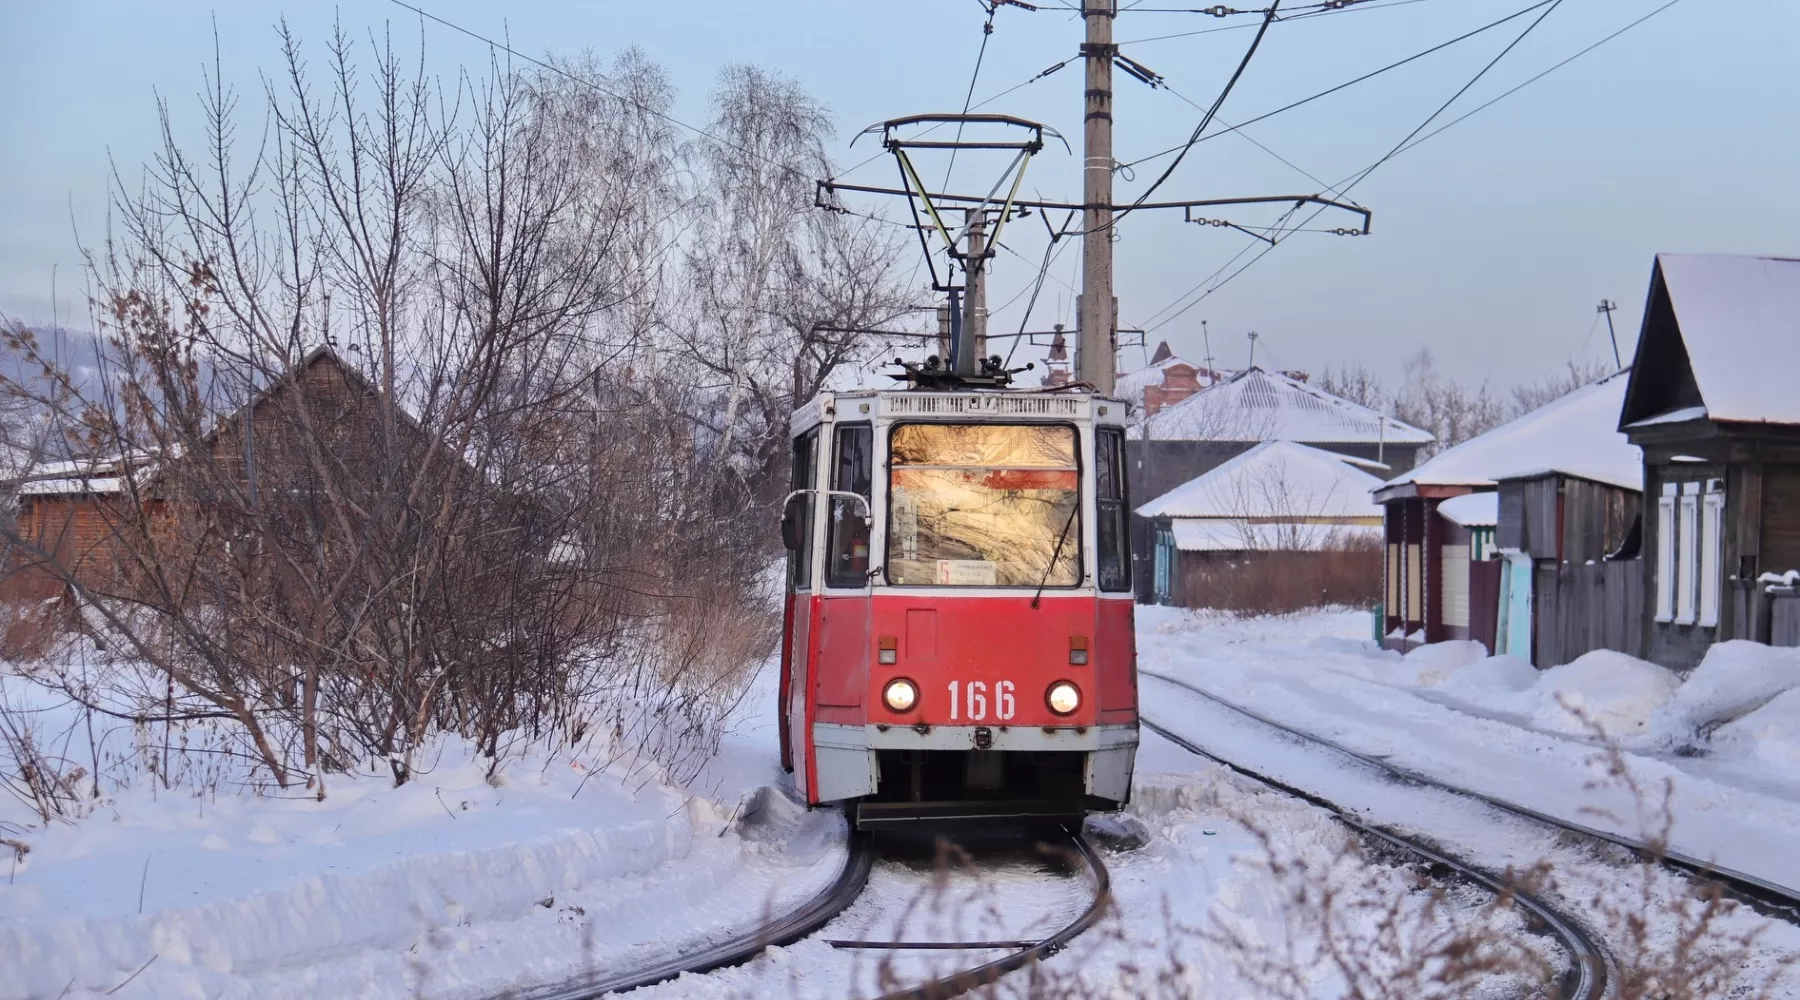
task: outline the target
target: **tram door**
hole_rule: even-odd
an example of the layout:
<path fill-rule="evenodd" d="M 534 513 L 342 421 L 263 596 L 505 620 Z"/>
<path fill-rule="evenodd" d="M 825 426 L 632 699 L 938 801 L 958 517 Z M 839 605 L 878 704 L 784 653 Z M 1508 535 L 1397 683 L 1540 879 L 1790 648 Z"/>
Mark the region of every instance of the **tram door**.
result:
<path fill-rule="evenodd" d="M 783 764 L 795 774 L 796 784 L 803 796 L 808 792 L 807 694 L 812 671 L 814 572 L 816 549 L 814 530 L 818 460 L 819 430 L 815 428 L 794 441 L 791 489 L 810 491 L 795 496 L 783 518 L 792 517 L 797 523 L 799 544 L 788 549 L 783 649 L 780 694 L 780 730 Z"/>

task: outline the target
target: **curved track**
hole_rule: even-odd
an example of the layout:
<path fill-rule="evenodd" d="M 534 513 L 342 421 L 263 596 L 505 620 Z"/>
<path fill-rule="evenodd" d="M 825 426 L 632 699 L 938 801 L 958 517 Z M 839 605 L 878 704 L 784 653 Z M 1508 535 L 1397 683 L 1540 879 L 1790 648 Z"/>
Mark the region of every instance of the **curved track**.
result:
<path fill-rule="evenodd" d="M 586 975 L 544 987 L 506 994 L 519 1000 L 586 1000 L 667 981 L 687 972 L 701 973 L 748 962 L 769 947 L 787 945 L 813 934 L 855 901 L 863 890 L 873 865 L 875 851 L 867 836 L 852 832 L 844 865 L 834 882 L 799 907 L 748 932 L 726 940 L 704 950 L 617 975 Z"/>
<path fill-rule="evenodd" d="M 864 892 L 877 853 L 868 835 L 852 834 L 844 867 L 831 885 L 790 913 L 701 951 L 616 975 L 588 975 L 546 986 L 506 995 L 517 1000 L 587 1000 L 665 982 L 686 973 L 702 973 L 749 962 L 769 947 L 788 945 L 814 934 L 840 914 Z M 1043 940 L 1006 942 L 1007 955 L 881 996 L 881 1000 L 938 1000 L 958 996 L 994 982 L 1009 973 L 1054 955 L 1100 919 L 1111 900 L 1110 876 L 1098 853 L 1080 833 L 1069 832 L 1075 853 L 1091 885 L 1092 899 L 1079 916 Z M 946 949 L 978 948 L 995 942 L 968 942 L 922 946 Z M 840 941 L 830 943 L 844 947 L 897 947 L 889 943 Z"/>
<path fill-rule="evenodd" d="M 904 989 L 884 994 L 879 1000 L 938 1000 L 958 996 L 995 982 L 1006 974 L 1056 954 L 1075 938 L 1098 922 L 1111 900 L 1110 875 L 1095 849 L 1079 832 L 1067 831 L 1091 883 L 1092 900 L 1079 916 L 1048 937 L 1036 942 L 1012 942 L 1019 947 L 1000 958 Z"/>
<path fill-rule="evenodd" d="M 1457 860 L 1402 835 L 1363 822 L 1326 799 L 1245 766 L 1219 756 L 1179 734 L 1142 717 L 1140 724 L 1192 753 L 1333 813 L 1339 820 L 1358 833 L 1454 871 L 1464 879 L 1496 895 L 1511 892 L 1513 899 L 1559 941 L 1570 957 L 1570 968 L 1563 980 L 1559 995 L 1574 1000 L 1600 1000 L 1606 995 L 1610 964 L 1604 950 L 1580 925 L 1534 895 L 1511 889 L 1491 874 Z"/>
<path fill-rule="evenodd" d="M 1333 751 L 1368 767 L 1376 768 L 1406 782 L 1425 786 L 1480 802 L 1501 811 L 1541 824 L 1620 847 L 1697 877 L 1720 884 L 1732 896 L 1766 913 L 1800 923 L 1800 895 L 1794 890 L 1747 873 L 1720 867 L 1655 845 L 1554 816 L 1477 791 L 1454 785 L 1287 725 L 1166 674 L 1146 670 L 1141 673 L 1204 698 L 1260 724 Z"/>

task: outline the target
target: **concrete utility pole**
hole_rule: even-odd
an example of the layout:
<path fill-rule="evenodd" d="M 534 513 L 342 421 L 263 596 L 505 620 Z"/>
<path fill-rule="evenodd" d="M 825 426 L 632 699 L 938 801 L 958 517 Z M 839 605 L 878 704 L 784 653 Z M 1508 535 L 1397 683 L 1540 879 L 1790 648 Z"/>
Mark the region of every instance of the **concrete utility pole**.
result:
<path fill-rule="evenodd" d="M 1609 330 L 1609 336 L 1615 358 L 1615 370 L 1622 368 L 1622 362 L 1619 351 L 1611 313 L 1617 308 L 1616 303 L 1603 299 L 1596 310 L 1605 315 Z"/>
<path fill-rule="evenodd" d="M 1117 46 L 1112 42 L 1117 0 L 1082 0 L 1087 39 L 1081 48 L 1086 70 L 1085 117 L 1084 127 L 1083 270 L 1078 323 L 1078 379 L 1091 383 L 1099 393 L 1110 394 L 1114 390 L 1117 351 L 1116 308 L 1113 290 L 1112 222 L 1113 178 L 1112 68 Z"/>
<path fill-rule="evenodd" d="M 987 312 L 985 291 L 986 261 L 985 209 L 978 208 L 965 211 L 968 239 L 964 317 L 957 346 L 953 372 L 958 375 L 973 376 L 978 372 L 980 358 L 985 357 L 987 344 L 986 329 Z"/>

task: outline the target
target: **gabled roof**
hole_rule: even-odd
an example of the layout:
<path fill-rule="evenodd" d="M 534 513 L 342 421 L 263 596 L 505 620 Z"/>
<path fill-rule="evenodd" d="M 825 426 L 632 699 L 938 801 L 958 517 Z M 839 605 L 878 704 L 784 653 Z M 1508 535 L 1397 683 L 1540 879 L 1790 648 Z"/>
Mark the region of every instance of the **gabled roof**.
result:
<path fill-rule="evenodd" d="M 1162 440 L 1258 441 L 1281 440 L 1305 443 L 1428 444 L 1434 439 L 1429 433 L 1368 408 L 1283 375 L 1252 367 L 1159 411 L 1129 432 L 1133 438 Z"/>
<path fill-rule="evenodd" d="M 1716 422 L 1800 424 L 1800 259 L 1724 254 L 1658 254 L 1656 259 L 1633 369 L 1637 374 L 1620 413 L 1619 427 L 1674 421 L 1668 414 L 1687 410 L 1686 420 L 1702 416 Z"/>
<path fill-rule="evenodd" d="M 1617 430 L 1617 417 L 1628 382 L 1627 372 L 1619 372 L 1579 388 L 1518 418 L 1438 454 L 1421 465 L 1380 485 L 1383 493 L 1407 486 L 1492 487 L 1500 480 L 1548 471 L 1635 490 L 1642 490 L 1642 451 Z"/>
<path fill-rule="evenodd" d="M 1203 388 L 1208 384 L 1207 369 L 1203 366 L 1171 354 L 1140 369 L 1118 375 L 1115 381 L 1114 395 L 1129 400 L 1136 406 L 1143 402 L 1146 388 L 1163 384 L 1168 370 L 1176 366 L 1185 366 L 1193 369 L 1198 373 L 1197 377 Z"/>
<path fill-rule="evenodd" d="M 1255 518 L 1298 519 L 1304 517 L 1381 517 L 1382 509 L 1371 500 L 1370 493 L 1381 481 L 1342 455 L 1286 441 L 1266 441 L 1138 508 L 1137 513 L 1146 517 L 1197 518 Z"/>

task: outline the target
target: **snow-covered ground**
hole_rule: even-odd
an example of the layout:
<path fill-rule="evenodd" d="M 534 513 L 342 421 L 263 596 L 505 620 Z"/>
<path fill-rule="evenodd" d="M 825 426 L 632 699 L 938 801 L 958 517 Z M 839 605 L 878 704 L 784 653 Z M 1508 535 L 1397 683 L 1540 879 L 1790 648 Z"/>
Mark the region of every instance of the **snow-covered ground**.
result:
<path fill-rule="evenodd" d="M 777 772 L 764 733 L 732 733 L 726 743 L 753 743 L 756 753 L 725 754 L 704 788 L 678 789 L 659 779 L 655 767 L 601 767 L 582 754 L 528 751 L 508 761 L 489 779 L 488 762 L 453 740 L 439 744 L 413 781 L 396 789 L 385 765 L 334 777 L 323 802 L 306 792 L 250 794 L 218 780 L 166 787 L 149 776 L 109 789 L 78 818 L 42 825 L 13 797 L 0 798 L 0 831 L 31 848 L 23 858 L 0 858 L 0 998 L 166 997 L 483 997 L 584 972 L 637 968 L 754 926 L 764 914 L 814 894 L 835 877 L 843 861 L 844 823 L 831 813 L 808 813 L 765 785 Z M 63 706 L 16 676 L 0 678 L 0 694 L 16 707 L 30 706 L 42 733 L 68 732 Z"/>
<path fill-rule="evenodd" d="M 781 792 L 769 666 L 699 777 L 677 788 L 655 770 L 538 749 L 516 755 L 493 778 L 466 746 L 445 741 L 399 789 L 382 766 L 334 779 L 327 796 L 258 794 L 193 770 L 169 788 L 144 776 L 109 790 L 80 817 L 41 825 L 18 801 L 0 798 L 0 834 L 30 844 L 30 854 L 0 862 L 0 997 L 488 997 L 589 972 L 627 970 L 737 933 L 827 885 L 843 860 L 842 819 L 799 809 Z M 1600 741 L 1569 705 L 1624 745 L 1627 764 L 1649 787 L 1673 779 L 1677 848 L 1797 886 L 1800 863 L 1782 850 L 1800 824 L 1800 663 L 1792 652 L 1728 646 L 1685 682 L 1654 667 L 1605 653 L 1547 673 L 1458 644 L 1401 655 L 1375 650 L 1361 612 L 1250 620 L 1140 608 L 1139 653 L 1144 670 L 1171 673 L 1291 724 L 1463 785 L 1636 836 L 1637 815 L 1595 762 Z M 1041 970 L 1070 996 L 1267 996 L 1271 960 L 1305 966 L 1309 996 L 1343 996 L 1351 987 L 1314 949 L 1325 929 L 1307 884 L 1368 905 L 1335 932 L 1373 939 L 1372 913 L 1387 905 L 1434 936 L 1470 929 L 1490 940 L 1529 941 L 1526 954 L 1557 964 L 1561 953 L 1473 895 L 1456 894 L 1437 906 L 1407 870 L 1354 857 L 1347 833 L 1324 812 L 1234 776 L 1146 732 L 1128 820 L 1151 834 L 1145 847 L 1106 851 L 1117 906 L 1105 923 Z M 1000 852 L 944 876 L 926 857 L 893 854 L 878 862 L 867 894 L 822 933 L 741 967 L 655 986 L 645 996 L 859 997 L 968 962 L 966 953 L 881 953 L 831 948 L 827 939 L 1036 938 L 1069 920 L 1087 900 L 1082 879 L 1053 877 L 1029 852 Z M 1143 679 L 1148 716 L 1226 754 L 1496 867 L 1552 864 L 1557 895 L 1596 928 L 1641 899 L 1674 905 L 1684 890 L 1670 881 L 1633 896 L 1639 869 L 1458 797 L 1406 785 L 1263 728 L 1165 682 Z M 1800 946 L 1800 929 L 1774 925 L 1743 972 L 1753 980 Z M 65 712 L 17 677 L 0 676 L 6 703 Z M 1517 983 L 1492 976 L 1453 995 L 1511 995 Z M 1761 920 L 1740 912 L 1724 926 L 1747 934 Z"/>
<path fill-rule="evenodd" d="M 1672 787 L 1672 849 L 1800 890 L 1800 855 L 1792 849 L 1800 822 L 1800 757 L 1796 757 L 1800 649 L 1777 649 L 1736 642 L 1719 645 L 1687 681 L 1655 665 L 1603 650 L 1541 673 L 1515 658 L 1486 657 L 1479 644 L 1464 642 L 1420 647 L 1406 655 L 1378 649 L 1369 639 L 1366 612 L 1339 612 L 1284 619 L 1239 620 L 1162 608 L 1140 609 L 1140 658 L 1143 669 L 1167 673 L 1290 725 L 1440 779 L 1565 818 L 1635 837 L 1654 836 L 1629 789 L 1607 780 L 1596 747 L 1608 739 L 1620 746 L 1631 774 L 1658 807 L 1665 784 Z"/>

